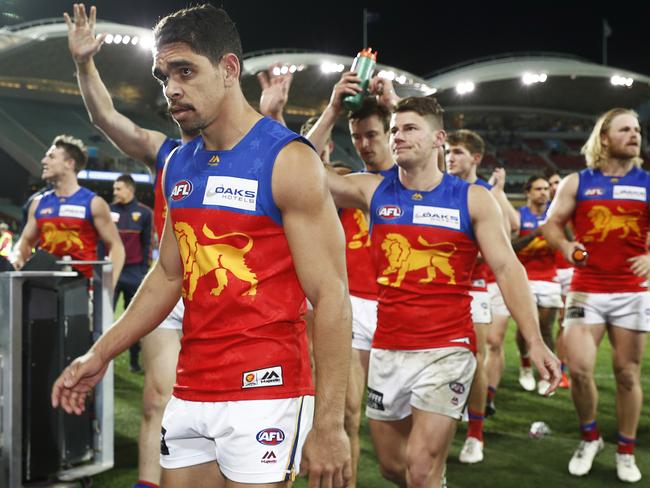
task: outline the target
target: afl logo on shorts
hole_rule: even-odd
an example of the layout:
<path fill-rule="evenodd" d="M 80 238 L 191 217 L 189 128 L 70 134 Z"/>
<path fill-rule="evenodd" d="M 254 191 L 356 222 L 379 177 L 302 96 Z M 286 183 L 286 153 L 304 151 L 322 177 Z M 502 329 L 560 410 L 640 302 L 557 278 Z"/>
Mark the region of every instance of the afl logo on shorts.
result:
<path fill-rule="evenodd" d="M 268 445 L 272 446 L 277 445 L 283 442 L 285 438 L 284 432 L 277 428 L 268 428 L 257 433 L 256 440 L 260 443 L 264 445 Z"/>
<path fill-rule="evenodd" d="M 181 180 L 175 184 L 172 190 L 171 195 L 171 199 L 174 201 L 178 201 L 182 200 L 191 194 L 193 187 L 191 181 L 187 180 Z"/>
<path fill-rule="evenodd" d="M 400 217 L 402 215 L 402 211 L 399 206 L 389 205 L 380 207 L 377 211 L 377 215 L 382 218 L 387 219 L 392 219 Z"/>

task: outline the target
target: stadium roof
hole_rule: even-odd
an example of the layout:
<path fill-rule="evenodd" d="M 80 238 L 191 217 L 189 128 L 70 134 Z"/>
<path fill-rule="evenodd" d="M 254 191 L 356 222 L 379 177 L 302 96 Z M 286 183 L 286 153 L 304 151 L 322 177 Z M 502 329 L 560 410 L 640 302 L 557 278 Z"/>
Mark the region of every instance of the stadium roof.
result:
<path fill-rule="evenodd" d="M 436 96 L 447 110 L 463 109 L 498 110 L 525 110 L 533 112 L 550 112 L 590 117 L 616 106 L 622 106 L 637 109 L 645 120 L 650 119 L 650 77 L 640 74 L 594 63 L 575 56 L 552 53 L 536 53 L 532 54 L 508 54 L 470 61 L 435 72 L 425 77 L 427 84 L 437 90 Z"/>

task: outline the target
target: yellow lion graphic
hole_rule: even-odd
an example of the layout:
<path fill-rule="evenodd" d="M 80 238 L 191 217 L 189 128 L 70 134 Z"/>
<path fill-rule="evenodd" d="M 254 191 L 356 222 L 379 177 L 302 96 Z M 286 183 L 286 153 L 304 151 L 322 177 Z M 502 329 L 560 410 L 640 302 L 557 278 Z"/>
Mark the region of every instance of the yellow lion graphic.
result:
<path fill-rule="evenodd" d="M 353 217 L 358 227 L 358 232 L 353 235 L 348 245 L 349 248 L 354 250 L 370 246 L 369 231 L 369 227 L 365 216 L 362 210 L 356 209 L 353 215 Z"/>
<path fill-rule="evenodd" d="M 70 250 L 74 244 L 79 249 L 83 249 L 84 247 L 83 243 L 79 236 L 79 231 L 69 228 L 63 223 L 59 229 L 54 223 L 47 222 L 42 225 L 41 232 L 42 240 L 40 246 L 43 249 L 49 252 L 54 252 L 60 244 L 64 244 L 63 248 L 58 250 L 58 252 L 65 252 Z"/>
<path fill-rule="evenodd" d="M 641 217 L 641 213 L 638 209 L 627 212 L 621 207 L 617 207 L 618 215 L 614 214 L 608 207 L 600 205 L 596 205 L 589 210 L 587 216 L 591 221 L 594 227 L 588 231 L 584 239 L 586 241 L 591 241 L 595 239 L 599 242 L 603 242 L 611 231 L 619 229 L 623 230 L 619 237 L 621 239 L 627 238 L 631 231 L 638 237 L 642 237 L 638 222 Z M 600 233 L 600 237 L 596 239 L 595 235 Z"/>
<path fill-rule="evenodd" d="M 547 250 L 549 247 L 547 241 L 541 236 L 537 236 L 525 247 L 519 252 L 523 255 L 536 254 L 543 250 Z"/>
<path fill-rule="evenodd" d="M 233 232 L 218 236 L 214 234 L 205 223 L 202 229 L 204 236 L 214 240 L 219 240 L 234 236 L 246 237 L 247 242 L 243 248 L 239 248 L 226 244 L 215 244 L 203 245 L 198 242 L 194 230 L 188 223 L 178 222 L 173 225 L 183 263 L 184 273 L 183 279 L 188 281 L 188 286 L 183 288 L 183 297 L 187 299 L 192 300 L 200 278 L 214 271 L 218 287 L 212 289 L 210 294 L 218 297 L 228 284 L 228 271 L 237 278 L 248 283 L 250 287 L 241 296 L 256 295 L 258 281 L 257 277 L 246 264 L 244 257 L 253 248 L 253 241 L 251 237 L 239 232 Z"/>
<path fill-rule="evenodd" d="M 389 264 L 387 268 L 383 270 L 382 275 L 377 280 L 379 284 L 395 287 L 399 287 L 408 272 L 426 268 L 427 276 L 419 280 L 419 283 L 430 283 L 436 276 L 438 271 L 449 278 L 448 284 L 456 284 L 455 272 L 449 262 L 450 258 L 457 249 L 455 244 L 450 242 L 444 242 L 432 244 L 419 235 L 417 240 L 419 244 L 428 247 L 428 249 L 414 249 L 404 236 L 394 233 L 388 233 L 381 245 Z M 397 273 L 395 280 L 391 283 L 387 275 Z M 442 251 L 439 247 L 445 247 L 449 250 Z"/>

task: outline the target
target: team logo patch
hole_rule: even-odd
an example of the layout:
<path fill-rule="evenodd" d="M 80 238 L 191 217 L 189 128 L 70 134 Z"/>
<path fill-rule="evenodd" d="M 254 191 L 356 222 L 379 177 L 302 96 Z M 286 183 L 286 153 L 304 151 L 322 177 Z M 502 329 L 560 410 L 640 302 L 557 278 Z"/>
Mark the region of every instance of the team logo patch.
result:
<path fill-rule="evenodd" d="M 180 180 L 175 184 L 173 188 L 170 196 L 173 201 L 179 201 L 184 199 L 190 195 L 193 190 L 193 186 L 190 180 Z"/>
<path fill-rule="evenodd" d="M 569 306 L 571 307 L 567 307 L 566 314 L 566 318 L 573 319 L 577 319 L 586 317 L 585 316 L 585 309 L 582 307 Z"/>
<path fill-rule="evenodd" d="M 39 211 L 39 215 L 49 215 L 53 214 L 53 208 L 49 207 L 47 208 L 42 209 Z"/>
<path fill-rule="evenodd" d="M 267 368 L 243 373 L 243 381 L 242 388 L 254 388 L 275 386 L 279 386 L 283 385 L 282 366 L 277 366 L 275 367 Z"/>
<path fill-rule="evenodd" d="M 466 389 L 464 385 L 458 382 L 453 382 L 449 384 L 449 388 L 455 393 L 459 395 L 463 394 L 464 393 Z"/>
<path fill-rule="evenodd" d="M 142 215 L 141 212 L 132 212 L 131 216 L 132 216 L 133 221 L 136 222 L 140 219 L 141 215 Z"/>
<path fill-rule="evenodd" d="M 613 188 L 613 198 L 616 199 L 646 201 L 646 188 L 637 186 L 619 185 L 615 185 Z"/>
<path fill-rule="evenodd" d="M 209 159 L 207 164 L 210 166 L 218 166 L 220 159 L 218 155 L 214 155 Z"/>
<path fill-rule="evenodd" d="M 593 196 L 600 196 L 604 195 L 604 190 L 601 188 L 589 188 L 584 191 L 584 196 L 588 197 Z"/>
<path fill-rule="evenodd" d="M 285 434 L 281 429 L 277 428 L 267 428 L 257 433 L 256 440 L 261 444 L 266 445 L 270 445 L 274 446 L 279 444 L 283 442 L 285 438 Z"/>
<path fill-rule="evenodd" d="M 277 462 L 277 458 L 274 452 L 272 451 L 267 451 L 264 455 L 261 460 L 261 463 L 268 464 L 273 464 Z"/>
<path fill-rule="evenodd" d="M 377 211 L 377 215 L 382 218 L 387 219 L 393 219 L 402 216 L 402 210 L 399 206 L 389 205 L 380 207 Z"/>
<path fill-rule="evenodd" d="M 368 386 L 367 405 L 368 407 L 377 410 L 384 411 L 385 409 L 383 402 L 383 393 L 382 393 L 369 387 Z"/>
<path fill-rule="evenodd" d="M 445 227 L 453 229 L 460 230 L 461 226 L 460 219 L 460 210 L 447 208 L 427 206 L 414 205 L 413 210 L 413 223 L 434 226 Z"/>
<path fill-rule="evenodd" d="M 220 176 L 210 176 L 208 179 L 203 200 L 203 205 L 209 205 L 222 206 L 244 210 L 252 211 L 256 211 L 256 202 L 258 190 L 258 181 L 243 178 Z"/>
<path fill-rule="evenodd" d="M 59 209 L 59 217 L 67 217 L 81 219 L 85 219 L 86 215 L 86 209 L 84 206 L 78 205 L 62 204 Z"/>
<path fill-rule="evenodd" d="M 524 222 L 522 226 L 524 228 L 535 228 L 535 224 L 532 222 L 526 221 L 528 222 Z"/>
<path fill-rule="evenodd" d="M 419 201 L 423 199 L 423 197 L 421 193 L 417 193 L 416 191 L 411 197 L 411 199 L 415 201 Z"/>

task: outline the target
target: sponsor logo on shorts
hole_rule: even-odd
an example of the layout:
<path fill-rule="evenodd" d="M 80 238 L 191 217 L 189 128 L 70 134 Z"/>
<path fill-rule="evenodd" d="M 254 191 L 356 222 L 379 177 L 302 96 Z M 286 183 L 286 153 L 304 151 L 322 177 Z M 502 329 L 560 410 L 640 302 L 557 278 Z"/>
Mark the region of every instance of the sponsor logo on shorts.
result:
<path fill-rule="evenodd" d="M 646 309 L 645 308 L 644 313 L 646 316 L 650 316 L 650 309 Z"/>
<path fill-rule="evenodd" d="M 169 455 L 169 450 L 165 440 L 166 429 L 162 426 L 161 431 L 160 451 L 162 455 Z"/>
<path fill-rule="evenodd" d="M 256 211 L 256 201 L 258 190 L 258 181 L 254 180 L 234 177 L 218 176 L 210 176 L 207 181 L 203 202 L 204 205 L 215 205 L 251 211 Z"/>
<path fill-rule="evenodd" d="M 455 406 L 458 406 L 459 402 L 459 399 L 457 397 L 453 397 L 451 400 L 451 404 Z"/>
<path fill-rule="evenodd" d="M 566 313 L 566 318 L 571 319 L 585 318 L 585 309 L 582 307 L 579 307 L 571 306 L 567 308 Z"/>
<path fill-rule="evenodd" d="M 465 386 L 462 384 L 458 382 L 453 382 L 449 384 L 449 388 L 455 393 L 459 395 L 463 394 L 465 391 Z"/>
<path fill-rule="evenodd" d="M 613 188 L 613 198 L 616 199 L 631 200 L 646 201 L 646 188 L 637 186 L 619 185 L 615 185 Z"/>
<path fill-rule="evenodd" d="M 269 445 L 274 446 L 279 444 L 283 442 L 285 438 L 285 435 L 283 431 L 277 428 L 267 428 L 257 433 L 256 440 L 260 443 L 264 445 Z"/>
<path fill-rule="evenodd" d="M 384 411 L 385 409 L 383 402 L 383 393 L 382 393 L 369 387 L 368 386 L 367 406 L 372 409 Z"/>
<path fill-rule="evenodd" d="M 445 227 L 459 230 L 461 226 L 460 219 L 460 210 L 456 209 L 418 205 L 414 205 L 413 210 L 413 223 L 427 225 Z"/>
<path fill-rule="evenodd" d="M 277 463 L 277 459 L 275 453 L 272 451 L 267 451 L 264 455 L 261 460 L 261 463 L 268 464 L 270 464 Z"/>
<path fill-rule="evenodd" d="M 600 196 L 604 195 L 604 190 L 601 188 L 589 188 L 584 191 L 584 196 L 588 197 L 591 196 Z"/>
<path fill-rule="evenodd" d="M 174 186 L 171 193 L 171 199 L 174 201 L 179 201 L 184 199 L 190 195 L 193 190 L 193 186 L 190 180 L 179 180 Z"/>
<path fill-rule="evenodd" d="M 242 388 L 253 388 L 264 387 L 279 386 L 283 385 L 282 366 L 276 366 L 274 367 L 251 371 L 244 372 L 242 377 L 243 381 Z"/>
<path fill-rule="evenodd" d="M 380 207 L 377 211 L 377 215 L 385 219 L 392 219 L 400 217 L 403 213 L 401 208 L 399 206 L 389 205 Z"/>
<path fill-rule="evenodd" d="M 489 308 L 489 304 L 485 302 L 482 302 L 481 305 L 482 308 L 486 310 Z"/>
<path fill-rule="evenodd" d="M 85 219 L 86 215 L 86 208 L 81 205 L 72 205 L 66 204 L 60 206 L 59 213 L 59 217 L 67 217 L 81 219 Z"/>

